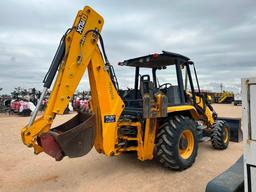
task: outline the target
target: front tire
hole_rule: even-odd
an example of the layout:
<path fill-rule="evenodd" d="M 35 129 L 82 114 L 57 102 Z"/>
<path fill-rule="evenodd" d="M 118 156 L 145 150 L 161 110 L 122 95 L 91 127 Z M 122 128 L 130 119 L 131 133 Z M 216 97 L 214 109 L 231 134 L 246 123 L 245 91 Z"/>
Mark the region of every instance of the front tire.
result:
<path fill-rule="evenodd" d="M 229 128 L 225 121 L 220 120 L 216 120 L 214 124 L 213 125 L 211 136 L 211 140 L 213 148 L 221 150 L 223 150 L 227 148 L 229 144 Z"/>
<path fill-rule="evenodd" d="M 198 147 L 198 142 L 196 134 L 196 127 L 194 121 L 188 117 L 180 115 L 176 115 L 172 117 L 168 117 L 160 127 L 159 131 L 156 138 L 156 153 L 157 159 L 164 167 L 169 168 L 175 170 L 182 170 L 186 169 L 192 165 L 195 161 L 197 155 Z"/>

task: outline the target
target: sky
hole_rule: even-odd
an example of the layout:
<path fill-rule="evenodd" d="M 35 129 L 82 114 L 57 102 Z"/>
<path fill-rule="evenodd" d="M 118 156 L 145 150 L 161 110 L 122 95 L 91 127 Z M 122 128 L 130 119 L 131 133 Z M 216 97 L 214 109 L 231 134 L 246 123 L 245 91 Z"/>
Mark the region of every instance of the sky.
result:
<path fill-rule="evenodd" d="M 49 67 L 58 45 L 59 41 L 66 29 L 72 26 L 76 13 L 86 5 L 89 5 L 102 15 L 105 21 L 102 33 L 108 58 L 115 68 L 117 77 L 122 88 L 133 85 L 134 69 L 117 66 L 118 61 L 153 53 L 159 53 L 163 50 L 180 53 L 187 56 L 195 62 L 201 87 L 203 89 L 219 91 L 221 82 L 227 90 L 239 91 L 241 77 L 247 77 L 256 76 L 256 63 L 254 59 L 256 52 L 256 0 L 218 0 L 214 1 L 196 0 L 192 1 L 178 0 L 139 0 L 119 1 L 110 0 L 106 1 L 98 0 L 89 1 L 69 0 L 9 0 L 0 2 L 0 87 L 4 89 L 0 93 L 9 93 L 16 87 L 20 86 L 26 88 L 34 87 L 42 90 L 42 80 Z M 79 89 L 89 90 L 88 81 L 85 75 L 80 84 Z"/>

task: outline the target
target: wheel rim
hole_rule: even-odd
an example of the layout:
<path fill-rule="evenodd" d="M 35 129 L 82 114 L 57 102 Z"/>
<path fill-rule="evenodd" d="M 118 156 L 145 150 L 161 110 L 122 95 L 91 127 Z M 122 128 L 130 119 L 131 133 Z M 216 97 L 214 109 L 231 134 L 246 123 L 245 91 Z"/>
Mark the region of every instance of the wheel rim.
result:
<path fill-rule="evenodd" d="M 194 148 L 194 137 L 192 131 L 188 130 L 184 130 L 181 135 L 179 139 L 179 153 L 180 157 L 184 158 L 182 159 L 187 159 L 192 155 Z"/>
<path fill-rule="evenodd" d="M 227 143 L 229 139 L 229 132 L 227 127 L 224 127 L 224 132 L 223 136 L 224 140 L 224 143 Z"/>

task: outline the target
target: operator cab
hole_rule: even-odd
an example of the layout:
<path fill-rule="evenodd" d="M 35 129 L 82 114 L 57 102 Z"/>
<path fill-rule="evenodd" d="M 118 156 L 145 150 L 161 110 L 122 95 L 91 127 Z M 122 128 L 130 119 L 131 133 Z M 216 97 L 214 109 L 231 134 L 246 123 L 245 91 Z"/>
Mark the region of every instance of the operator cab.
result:
<path fill-rule="evenodd" d="M 143 101 L 142 99 L 145 93 L 154 94 L 160 91 L 167 96 L 168 100 L 168 106 L 175 106 L 195 103 L 196 95 L 194 87 L 193 80 L 191 73 L 190 66 L 194 64 L 188 57 L 175 53 L 164 51 L 160 54 L 153 54 L 135 58 L 123 61 L 118 64 L 121 66 L 127 66 L 135 68 L 135 80 L 133 89 L 123 90 L 119 92 L 126 105 L 124 113 L 134 112 L 139 113 L 143 110 Z M 197 88 L 200 93 L 200 89 L 198 83 L 196 72 L 194 67 L 194 75 L 196 78 Z M 187 91 L 191 92 L 192 98 L 188 96 Z"/>

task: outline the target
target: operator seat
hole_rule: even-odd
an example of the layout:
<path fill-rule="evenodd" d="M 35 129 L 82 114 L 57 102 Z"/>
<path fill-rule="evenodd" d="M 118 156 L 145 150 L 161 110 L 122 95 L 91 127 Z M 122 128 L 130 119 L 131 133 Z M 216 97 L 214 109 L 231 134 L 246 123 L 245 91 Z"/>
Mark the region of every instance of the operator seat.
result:
<path fill-rule="evenodd" d="M 140 93 L 138 93 L 138 98 L 136 99 L 134 99 L 135 91 L 138 91 L 136 90 L 132 90 L 132 92 L 129 92 L 132 94 L 130 98 L 128 100 L 127 98 L 123 101 L 125 101 L 125 108 L 121 114 L 127 117 L 128 115 L 130 119 L 132 117 L 139 119 L 137 118 L 141 119 L 143 116 L 143 97 L 145 94 L 149 94 L 152 99 L 153 95 L 153 92 L 154 86 L 153 82 L 150 81 L 150 76 L 148 75 L 144 75 L 140 77 Z"/>
<path fill-rule="evenodd" d="M 140 79 L 140 89 L 142 97 L 145 95 L 143 94 L 147 94 L 147 93 L 152 96 L 153 96 L 153 93 L 154 85 L 152 81 L 150 81 L 150 76 L 148 75 L 142 75 Z"/>

